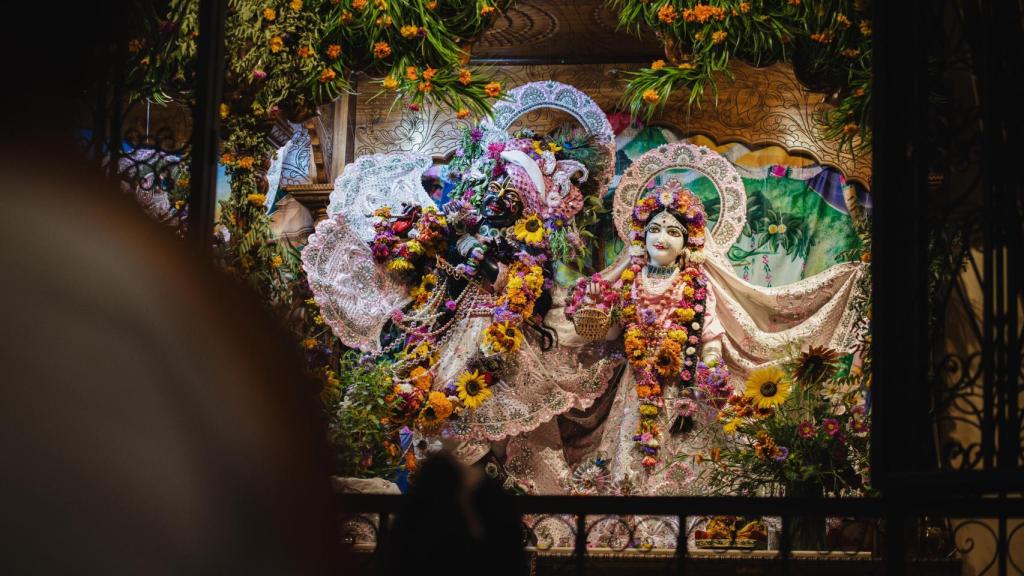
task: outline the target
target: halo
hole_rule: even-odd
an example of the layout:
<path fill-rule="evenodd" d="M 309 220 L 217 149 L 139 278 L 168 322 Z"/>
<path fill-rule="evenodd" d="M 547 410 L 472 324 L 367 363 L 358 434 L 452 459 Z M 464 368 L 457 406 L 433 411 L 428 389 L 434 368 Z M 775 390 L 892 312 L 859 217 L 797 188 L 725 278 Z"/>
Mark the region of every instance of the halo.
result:
<path fill-rule="evenodd" d="M 509 91 L 503 100 L 494 105 L 491 118 L 480 123 L 484 129 L 495 129 L 506 132 L 516 119 L 527 113 L 537 109 L 548 108 L 564 111 L 574 117 L 587 132 L 594 135 L 596 142 L 604 150 L 605 169 L 596 174 L 598 189 L 605 190 L 609 186 L 614 175 L 616 149 L 614 132 L 606 114 L 596 102 L 583 92 L 572 86 L 556 81 L 540 81 L 521 85 Z"/>
<path fill-rule="evenodd" d="M 645 195 L 647 183 L 659 173 L 668 169 L 679 168 L 694 170 L 710 179 L 721 197 L 721 205 L 719 217 L 710 235 L 711 241 L 705 246 L 705 250 L 725 253 L 738 238 L 746 222 L 746 194 L 741 178 L 731 163 L 718 153 L 706 147 L 681 142 L 661 146 L 644 153 L 623 174 L 614 195 L 613 216 L 618 235 L 628 245 L 630 241 L 630 220 L 634 205 Z"/>

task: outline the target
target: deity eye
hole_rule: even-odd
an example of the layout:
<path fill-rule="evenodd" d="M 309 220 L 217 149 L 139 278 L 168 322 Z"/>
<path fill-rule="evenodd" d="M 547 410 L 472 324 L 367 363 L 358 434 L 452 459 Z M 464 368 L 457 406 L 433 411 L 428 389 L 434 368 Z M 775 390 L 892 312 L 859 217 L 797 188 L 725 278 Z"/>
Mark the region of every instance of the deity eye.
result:
<path fill-rule="evenodd" d="M 681 228 L 675 227 L 670 227 L 666 230 L 671 237 L 683 237 L 683 232 Z"/>

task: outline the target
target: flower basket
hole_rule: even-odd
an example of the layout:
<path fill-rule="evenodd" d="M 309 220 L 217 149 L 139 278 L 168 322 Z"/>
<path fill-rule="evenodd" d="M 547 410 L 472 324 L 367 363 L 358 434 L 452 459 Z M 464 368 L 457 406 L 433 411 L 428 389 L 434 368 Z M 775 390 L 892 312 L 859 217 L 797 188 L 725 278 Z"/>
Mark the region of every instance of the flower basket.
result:
<path fill-rule="evenodd" d="M 578 309 L 573 316 L 573 322 L 576 333 L 582 337 L 590 341 L 599 341 L 605 338 L 611 326 L 611 315 L 605 311 L 592 306 Z"/>

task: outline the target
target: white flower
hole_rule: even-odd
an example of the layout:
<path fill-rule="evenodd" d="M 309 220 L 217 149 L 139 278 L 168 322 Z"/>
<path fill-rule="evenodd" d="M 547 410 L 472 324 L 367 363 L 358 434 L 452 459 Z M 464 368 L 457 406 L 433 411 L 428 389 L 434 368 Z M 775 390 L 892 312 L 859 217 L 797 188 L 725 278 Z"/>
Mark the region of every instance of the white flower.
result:
<path fill-rule="evenodd" d="M 696 331 L 696 330 L 700 330 L 701 326 L 699 322 L 694 322 L 691 324 L 691 328 Z"/>
<path fill-rule="evenodd" d="M 685 352 L 687 355 L 691 355 L 695 354 L 696 350 L 694 347 L 691 346 L 686 348 Z"/>
<path fill-rule="evenodd" d="M 412 385 L 409 383 L 403 383 L 398 386 L 398 390 L 399 392 L 404 394 L 411 393 L 413 389 Z"/>

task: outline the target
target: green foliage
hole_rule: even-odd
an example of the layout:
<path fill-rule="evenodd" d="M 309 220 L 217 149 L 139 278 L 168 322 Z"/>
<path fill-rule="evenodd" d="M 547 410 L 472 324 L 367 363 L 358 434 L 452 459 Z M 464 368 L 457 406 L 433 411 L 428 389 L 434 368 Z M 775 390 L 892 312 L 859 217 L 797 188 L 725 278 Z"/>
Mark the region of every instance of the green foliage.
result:
<path fill-rule="evenodd" d="M 620 27 L 639 35 L 646 27 L 654 30 L 665 46 L 669 62 L 660 60 L 632 74 L 622 100 L 632 113 L 649 118 L 666 104 L 673 90 L 688 89 L 687 105 L 701 105 L 709 89 L 717 106 L 717 78 L 722 75 L 729 76 L 729 63 L 734 56 L 758 66 L 781 60 L 793 62 L 799 78 L 812 89 L 829 93 L 834 99 L 835 107 L 817 119 L 822 126 L 822 135 L 853 153 L 863 153 L 871 146 L 870 115 L 871 24 L 866 0 L 770 0 L 753 2 L 732 0 L 607 0 L 618 11 Z"/>

